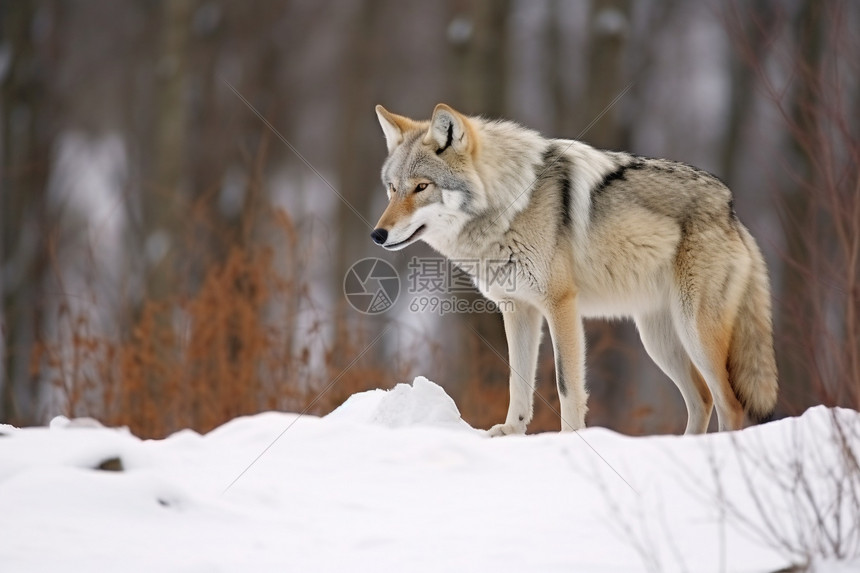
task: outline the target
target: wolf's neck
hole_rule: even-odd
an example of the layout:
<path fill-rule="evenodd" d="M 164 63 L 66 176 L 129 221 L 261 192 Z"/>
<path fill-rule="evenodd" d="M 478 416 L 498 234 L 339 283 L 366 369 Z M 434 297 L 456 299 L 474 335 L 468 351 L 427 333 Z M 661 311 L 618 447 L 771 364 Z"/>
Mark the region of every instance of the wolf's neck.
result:
<path fill-rule="evenodd" d="M 480 131 L 482 147 L 475 166 L 482 183 L 476 212 L 454 217 L 445 228 L 449 231 L 426 241 L 439 252 L 450 258 L 471 259 L 498 258 L 508 251 L 509 230 L 518 225 L 517 217 L 541 203 L 544 207 L 537 217 L 527 217 L 529 224 L 553 223 L 546 220 L 548 213 L 555 219 L 555 211 L 547 211 L 547 197 L 537 198 L 536 194 L 559 193 L 557 187 L 565 185 L 569 188 L 570 196 L 566 204 L 559 194 L 558 206 L 550 201 L 550 209 L 568 208 L 570 218 L 574 225 L 574 238 L 586 230 L 590 215 L 590 190 L 627 155 L 599 150 L 576 140 L 546 139 L 531 131 L 509 123 L 483 123 Z"/>
<path fill-rule="evenodd" d="M 483 183 L 486 202 L 483 213 L 490 216 L 494 229 L 487 229 L 487 232 L 504 232 L 509 226 L 514 217 L 528 205 L 541 161 L 542 156 L 549 142 L 537 133 L 508 122 L 485 122 L 479 130 L 481 142 L 480 154 L 476 162 L 476 168 Z"/>

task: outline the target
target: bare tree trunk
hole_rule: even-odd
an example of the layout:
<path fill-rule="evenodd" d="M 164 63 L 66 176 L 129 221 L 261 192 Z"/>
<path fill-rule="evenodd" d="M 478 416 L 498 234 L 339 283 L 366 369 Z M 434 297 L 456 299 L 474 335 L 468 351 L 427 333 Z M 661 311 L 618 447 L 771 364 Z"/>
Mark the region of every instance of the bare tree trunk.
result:
<path fill-rule="evenodd" d="M 574 119 L 574 104 L 571 94 L 567 93 L 565 83 L 566 59 L 562 41 L 561 4 L 563 0 L 552 0 L 549 6 L 549 16 L 546 22 L 546 54 L 549 76 L 548 80 L 554 108 L 554 124 L 556 132 L 563 137 L 571 137 L 575 134 Z"/>
<path fill-rule="evenodd" d="M 619 148 L 626 147 L 625 132 L 620 121 L 620 104 L 614 105 L 607 110 L 607 106 L 621 93 L 624 87 L 624 55 L 630 22 L 630 7 L 629 0 L 595 0 L 592 5 L 590 29 L 593 38 L 590 44 L 586 98 L 586 117 L 589 122 L 596 120 L 583 138 L 598 148 Z"/>
<path fill-rule="evenodd" d="M 157 410 L 173 405 L 164 404 L 163 398 L 169 385 L 181 382 L 170 377 L 177 374 L 176 362 L 178 353 L 173 322 L 175 309 L 174 304 L 180 289 L 179 262 L 185 262 L 183 235 L 184 222 L 182 210 L 189 202 L 189 193 L 185 187 L 187 114 L 185 96 L 188 47 L 193 0 L 165 0 L 159 4 L 160 38 L 156 64 L 155 115 L 152 152 L 153 160 L 154 183 L 143 187 L 142 214 L 145 269 L 145 303 L 153 306 L 137 310 L 150 313 L 152 331 L 148 334 L 152 350 L 157 356 L 154 362 L 163 368 L 147 368 L 145 375 L 145 395 L 137 395 L 127 402 L 136 408 L 140 431 L 154 436 L 162 430 L 157 426 L 170 417 Z"/>
<path fill-rule="evenodd" d="M 143 209 L 146 249 L 152 266 L 147 273 L 147 295 L 154 300 L 164 300 L 176 286 L 175 263 L 179 247 L 183 199 L 187 194 L 182 185 L 186 160 L 186 137 L 187 123 L 184 90 L 186 80 L 188 39 L 193 0 L 165 0 L 160 4 L 161 36 L 157 65 L 156 114 L 153 152 L 154 156 L 155 186 L 144 193 Z"/>
<path fill-rule="evenodd" d="M 336 158 L 337 179 L 335 183 L 341 198 L 337 205 L 336 225 L 337 241 L 333 269 L 334 291 L 336 295 L 334 322 L 335 351 L 331 355 L 333 365 L 338 372 L 368 343 L 362 336 L 359 326 L 365 326 L 371 331 L 380 331 L 385 321 L 384 316 L 370 315 L 360 318 L 348 305 L 342 290 L 342 281 L 349 268 L 363 257 L 362 243 L 367 244 L 374 221 L 368 221 L 363 199 L 368 196 L 366 186 L 378 185 L 378 166 L 370 164 L 359 151 L 366 145 L 366 133 L 376 133 L 372 82 L 368 78 L 380 72 L 372 70 L 377 37 L 385 36 L 376 32 L 379 12 L 379 2 L 372 0 L 361 0 L 354 9 L 354 14 L 347 24 L 342 50 L 345 56 L 341 63 L 343 67 L 340 82 L 339 117 Z M 367 350 L 366 362 L 384 363 L 385 340 Z"/>
<path fill-rule="evenodd" d="M 358 209 L 359 201 L 366 194 L 359 187 L 370 179 L 369 173 L 372 169 L 357 151 L 362 147 L 367 128 L 372 127 L 371 120 L 375 120 L 373 113 L 372 94 L 368 77 L 371 67 L 372 41 L 375 18 L 377 2 L 362 0 L 348 26 L 343 52 L 348 55 L 343 62 L 343 74 L 341 82 L 340 115 L 337 157 L 338 191 L 346 201 L 339 202 L 337 216 L 338 247 L 336 265 L 337 277 L 342 278 L 360 251 L 356 246 L 358 238 L 367 238 L 372 230 L 356 214 L 352 208 Z"/>
<path fill-rule="evenodd" d="M 507 52 L 507 21 L 511 4 L 506 0 L 480 0 L 473 2 L 455 1 L 451 5 L 451 11 L 455 19 L 449 28 L 453 48 L 450 59 L 453 73 L 457 104 L 462 112 L 500 118 L 506 111 L 506 87 L 508 63 Z"/>
<path fill-rule="evenodd" d="M 797 184 L 785 192 L 783 200 L 787 225 L 791 227 L 786 234 L 788 264 L 784 269 L 781 293 L 788 303 L 787 312 L 780 313 L 781 319 L 777 331 L 788 341 L 805 344 L 815 344 L 815 337 L 806 336 L 804 331 L 809 328 L 804 319 L 813 316 L 811 306 L 816 294 L 807 272 L 812 269 L 812 246 L 807 241 L 813 235 L 819 210 L 813 208 L 811 190 L 816 187 L 816 176 L 810 151 L 801 147 L 799 137 L 817 139 L 818 125 L 819 79 L 824 41 L 823 6 L 813 0 L 805 0 L 793 24 L 794 39 L 798 61 L 797 87 L 793 94 L 790 112 L 797 132 L 792 139 L 791 147 Z M 779 356 L 781 390 L 795 404 L 814 404 L 809 377 L 810 371 L 794 361 L 800 356 L 813 363 L 818 352 L 815 348 L 796 348 Z"/>
<path fill-rule="evenodd" d="M 39 378 L 31 372 L 30 363 L 41 325 L 41 287 L 48 265 L 48 235 L 53 226 L 49 223 L 46 203 L 51 145 L 55 136 L 49 82 L 55 70 L 51 69 L 49 45 L 34 46 L 32 29 L 39 9 L 53 14 L 46 21 L 56 20 L 56 6 L 26 1 L 0 5 L 0 19 L 3 23 L 3 34 L 9 43 L 12 59 L 2 87 L 2 144 L 0 210 L 0 335 L 3 342 L 0 373 L 0 421 L 24 425 L 38 423 L 41 389 Z M 54 40 L 42 39 L 47 44 Z"/>
<path fill-rule="evenodd" d="M 723 177 L 731 183 L 734 175 L 737 152 L 742 138 L 742 128 L 746 123 L 752 108 L 755 83 L 755 75 L 748 62 L 736 56 L 730 62 L 730 75 L 731 99 L 726 134 L 723 142 L 721 164 Z M 744 46 L 746 52 L 742 57 L 755 57 L 761 54 L 765 42 L 770 36 L 769 29 L 755 31 L 754 26 L 772 26 L 777 20 L 776 15 L 772 13 L 770 2 L 758 1 L 749 4 L 749 9 L 737 14 L 737 20 L 732 25 L 738 27 L 740 32 L 745 38 L 749 38 L 749 44 Z"/>

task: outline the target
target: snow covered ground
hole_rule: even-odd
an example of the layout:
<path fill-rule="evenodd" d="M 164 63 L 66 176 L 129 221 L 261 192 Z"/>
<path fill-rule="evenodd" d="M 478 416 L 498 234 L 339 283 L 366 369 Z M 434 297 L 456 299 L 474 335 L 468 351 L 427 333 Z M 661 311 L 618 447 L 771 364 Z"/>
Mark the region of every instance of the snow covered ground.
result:
<path fill-rule="evenodd" d="M 50 428 L 17 429 L 0 425 L 0 571 L 377 571 L 696 571 L 775 571 L 801 558 L 773 543 L 775 537 L 815 539 L 806 528 L 802 500 L 778 482 L 789 483 L 787 463 L 800 461 L 814 498 L 832 504 L 844 448 L 833 441 L 833 420 L 837 417 L 856 453 L 860 413 L 817 407 L 800 416 L 730 434 L 630 438 L 596 427 L 574 434 L 548 434 L 490 439 L 461 420 L 453 400 L 438 386 L 420 377 L 410 385 L 357 394 L 326 418 L 272 412 L 236 419 L 203 436 L 187 430 L 158 441 L 143 441 L 123 430 L 91 427 L 85 422 L 55 419 Z M 821 571 L 860 571 L 860 562 L 821 562 Z M 852 525 L 844 515 L 834 531 L 850 538 Z"/>

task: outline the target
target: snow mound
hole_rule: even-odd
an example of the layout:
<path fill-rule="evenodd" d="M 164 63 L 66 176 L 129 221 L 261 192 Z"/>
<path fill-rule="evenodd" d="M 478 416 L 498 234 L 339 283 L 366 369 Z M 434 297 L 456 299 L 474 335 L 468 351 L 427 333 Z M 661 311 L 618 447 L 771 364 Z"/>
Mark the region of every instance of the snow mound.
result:
<path fill-rule="evenodd" d="M 422 376 L 417 376 L 411 384 L 400 383 L 390 390 L 377 389 L 352 395 L 339 407 L 328 415 L 326 419 L 340 422 L 373 424 L 393 428 L 413 426 L 428 426 L 461 429 L 472 429 L 462 418 L 455 403 L 442 387 Z"/>
<path fill-rule="evenodd" d="M 0 428 L 0 571 L 54 571 L 59 563 L 71 563 L 70 571 L 116 571 L 120 562 L 124 573 L 215 571 L 366 571 L 400 573 L 406 564 L 415 573 L 461 570 L 503 572 L 541 571 L 602 573 L 662 571 L 745 572 L 786 570 L 806 560 L 823 533 L 844 541 L 849 558 L 842 562 L 813 559 L 810 572 L 858 572 L 855 526 L 860 520 L 850 492 L 856 491 L 856 468 L 860 415 L 852 410 L 814 407 L 802 415 L 738 431 L 698 436 L 626 437 L 601 428 L 512 438 L 485 439 L 462 420 L 456 407 L 441 387 L 420 376 L 413 383 L 354 395 L 326 419 L 275 411 L 237 418 L 202 436 L 187 429 L 162 440 L 142 440 L 121 429 L 95 427 L 93 420 L 54 418 L 50 428 Z M 529 527 L 511 526 L 519 519 L 528 519 Z"/>

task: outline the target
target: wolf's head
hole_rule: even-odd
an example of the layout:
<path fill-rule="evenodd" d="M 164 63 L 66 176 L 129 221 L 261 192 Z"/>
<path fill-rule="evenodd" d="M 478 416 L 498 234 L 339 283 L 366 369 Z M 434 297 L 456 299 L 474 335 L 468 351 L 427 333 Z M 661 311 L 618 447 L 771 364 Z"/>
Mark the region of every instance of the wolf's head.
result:
<path fill-rule="evenodd" d="M 429 121 L 417 121 L 391 113 L 381 106 L 375 108 L 386 139 L 389 154 L 382 168 L 382 181 L 389 199 L 389 203 L 371 235 L 374 242 L 390 250 L 399 250 L 421 238 L 434 247 L 451 238 L 468 218 L 480 207 L 483 188 L 474 164 L 479 152 L 479 144 L 476 121 L 461 114 L 445 104 L 438 104 Z"/>

